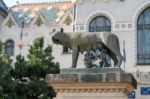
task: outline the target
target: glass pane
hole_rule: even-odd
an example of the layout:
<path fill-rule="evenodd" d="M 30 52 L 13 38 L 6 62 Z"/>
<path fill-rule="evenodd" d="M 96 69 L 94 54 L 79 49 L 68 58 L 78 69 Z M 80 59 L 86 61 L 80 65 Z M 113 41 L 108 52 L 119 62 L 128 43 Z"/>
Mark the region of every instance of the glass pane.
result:
<path fill-rule="evenodd" d="M 150 43 L 150 7 L 148 8 L 142 12 L 138 19 L 137 30 L 137 63 L 140 64 L 150 64 L 150 45 L 149 47 Z"/>
<path fill-rule="evenodd" d="M 5 51 L 4 52 L 5 54 L 10 56 L 14 54 L 14 42 L 12 40 L 8 40 L 5 44 Z"/>
<path fill-rule="evenodd" d="M 100 16 L 96 17 L 90 22 L 89 27 L 89 32 L 101 32 L 106 31 L 110 32 L 111 30 L 111 23 L 109 19 L 103 16 Z"/>

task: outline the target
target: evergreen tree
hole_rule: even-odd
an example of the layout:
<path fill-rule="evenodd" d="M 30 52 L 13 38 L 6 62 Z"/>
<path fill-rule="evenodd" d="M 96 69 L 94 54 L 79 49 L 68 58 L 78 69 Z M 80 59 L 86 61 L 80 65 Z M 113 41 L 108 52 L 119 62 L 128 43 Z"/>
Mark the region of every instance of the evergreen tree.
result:
<path fill-rule="evenodd" d="M 13 78 L 15 79 L 16 83 L 15 89 L 16 99 L 50 99 L 47 97 L 54 97 L 55 95 L 55 93 L 52 87 L 48 86 L 48 83 L 46 83 L 46 74 L 60 73 L 59 72 L 59 64 L 53 62 L 54 57 L 52 57 L 52 48 L 53 47 L 49 46 L 45 48 L 44 47 L 44 41 L 43 37 L 39 37 L 41 38 L 37 38 L 31 46 L 29 50 L 28 60 L 26 61 L 23 56 L 19 55 L 16 58 L 15 68 L 12 72 Z"/>
<path fill-rule="evenodd" d="M 1 40 L 0 43 L 0 99 L 14 99 L 10 97 L 14 97 L 15 96 L 14 87 L 16 83 L 12 80 L 12 77 L 11 72 L 12 68 L 11 64 L 12 60 L 7 56 L 6 56 L 2 53 L 3 49 L 3 44 Z"/>
<path fill-rule="evenodd" d="M 43 37 L 40 37 L 36 39 L 31 47 L 30 46 L 28 57 L 28 63 L 29 69 L 28 76 L 31 77 L 33 76 L 39 78 L 45 78 L 46 74 L 51 73 L 51 74 L 58 73 L 59 73 L 59 65 L 58 63 L 54 63 L 53 61 L 54 57 L 52 55 L 52 47 L 48 45 L 44 50 L 44 41 Z M 34 69 L 34 73 L 33 71 Z"/>

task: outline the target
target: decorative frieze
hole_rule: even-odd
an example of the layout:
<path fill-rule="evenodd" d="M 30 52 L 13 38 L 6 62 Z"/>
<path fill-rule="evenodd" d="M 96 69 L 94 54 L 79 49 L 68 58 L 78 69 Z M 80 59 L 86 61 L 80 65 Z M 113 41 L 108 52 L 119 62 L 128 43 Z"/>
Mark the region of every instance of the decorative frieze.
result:
<path fill-rule="evenodd" d="M 127 95 L 135 88 L 137 84 L 135 80 L 132 76 L 133 75 L 124 72 L 119 68 L 109 68 L 105 69 L 99 68 L 88 68 L 78 69 L 69 68 L 65 69 L 61 69 L 60 74 L 48 74 L 47 77 L 47 81 L 50 86 L 52 86 L 57 94 L 56 98 L 54 99 L 104 99 L 104 98 L 108 99 L 112 97 L 115 97 L 112 99 L 126 99 L 126 95 Z"/>
<path fill-rule="evenodd" d="M 146 83 L 144 84 L 150 84 L 150 72 L 140 72 L 140 83 L 144 83 L 142 84 Z"/>
<path fill-rule="evenodd" d="M 106 3 L 110 1 L 114 1 L 112 0 L 72 0 L 72 3 L 76 4 L 80 4 L 86 2 L 94 3 L 99 2 L 105 2 Z M 125 0 L 113 0 L 119 2 L 123 2 Z"/>
<path fill-rule="evenodd" d="M 109 88 L 107 89 L 103 88 L 104 89 L 98 88 L 70 88 L 60 89 L 59 88 L 55 89 L 55 92 L 58 93 L 69 93 L 67 94 L 72 93 L 102 93 L 100 94 L 105 93 L 115 93 L 124 92 L 125 90 L 126 89 L 116 88 Z"/>
<path fill-rule="evenodd" d="M 74 26 L 76 27 L 76 32 L 85 32 L 85 26 L 83 25 L 78 25 Z"/>
<path fill-rule="evenodd" d="M 119 23 L 116 23 L 114 29 L 116 31 L 121 31 L 124 30 L 122 31 L 131 30 L 133 29 L 133 24 L 129 22 L 123 22 Z"/>

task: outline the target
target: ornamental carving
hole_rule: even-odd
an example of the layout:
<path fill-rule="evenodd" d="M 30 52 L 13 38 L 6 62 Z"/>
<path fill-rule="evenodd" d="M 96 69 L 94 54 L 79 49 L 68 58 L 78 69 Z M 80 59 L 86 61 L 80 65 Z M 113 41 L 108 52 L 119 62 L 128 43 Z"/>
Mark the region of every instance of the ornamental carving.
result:
<path fill-rule="evenodd" d="M 116 89 L 118 88 L 114 89 L 116 88 L 109 89 L 105 89 L 97 88 L 98 89 L 92 88 L 86 88 L 84 89 L 85 88 L 81 89 L 76 88 L 78 89 L 74 89 L 68 88 L 70 89 L 56 89 L 54 90 L 58 93 L 114 93 L 118 92 L 116 93 L 121 92 L 126 90 L 122 89 Z"/>
<path fill-rule="evenodd" d="M 35 23 L 37 26 L 42 26 L 40 25 L 44 24 L 41 18 L 39 17 L 38 17 Z"/>
<path fill-rule="evenodd" d="M 15 25 L 15 24 L 11 18 L 10 17 L 6 25 L 7 26 L 10 28 L 14 25 Z"/>
<path fill-rule="evenodd" d="M 70 16 L 67 16 L 63 23 L 67 25 L 70 25 L 72 22 L 72 20 Z"/>
<path fill-rule="evenodd" d="M 150 84 L 150 72 L 141 72 L 140 75 L 140 82 L 142 83 L 146 83 Z"/>

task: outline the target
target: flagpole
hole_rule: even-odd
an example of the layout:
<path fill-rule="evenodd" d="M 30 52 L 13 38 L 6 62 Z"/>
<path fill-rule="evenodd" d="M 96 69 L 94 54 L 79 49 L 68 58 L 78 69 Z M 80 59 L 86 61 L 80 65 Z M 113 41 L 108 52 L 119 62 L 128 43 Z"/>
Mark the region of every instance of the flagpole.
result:
<path fill-rule="evenodd" d="M 125 66 L 126 58 L 125 45 L 125 40 L 123 40 L 123 50 L 124 62 L 124 72 L 125 70 Z"/>
<path fill-rule="evenodd" d="M 21 45 L 20 46 L 20 56 L 22 53 L 22 38 L 24 26 L 24 21 L 23 23 L 22 21 L 21 26 L 22 30 L 21 28 L 20 40 Z"/>

